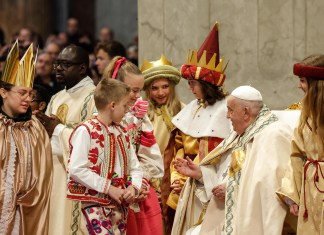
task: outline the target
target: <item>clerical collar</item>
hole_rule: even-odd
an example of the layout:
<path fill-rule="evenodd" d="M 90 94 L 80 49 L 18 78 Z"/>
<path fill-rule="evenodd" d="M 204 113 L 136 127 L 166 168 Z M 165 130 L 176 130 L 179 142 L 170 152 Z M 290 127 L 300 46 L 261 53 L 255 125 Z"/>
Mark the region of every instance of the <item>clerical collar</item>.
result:
<path fill-rule="evenodd" d="M 14 118 L 11 117 L 2 110 L 2 108 L 0 108 L 0 113 L 6 117 L 7 119 L 11 119 L 15 122 L 23 122 L 31 120 L 32 112 L 31 108 L 29 107 L 26 113 L 22 114 L 18 117 Z"/>
<path fill-rule="evenodd" d="M 92 79 L 88 76 L 87 76 L 80 81 L 74 86 L 68 89 L 66 89 L 66 91 L 71 93 L 75 92 L 81 88 L 86 87 L 84 86 L 92 85 L 94 84 Z"/>

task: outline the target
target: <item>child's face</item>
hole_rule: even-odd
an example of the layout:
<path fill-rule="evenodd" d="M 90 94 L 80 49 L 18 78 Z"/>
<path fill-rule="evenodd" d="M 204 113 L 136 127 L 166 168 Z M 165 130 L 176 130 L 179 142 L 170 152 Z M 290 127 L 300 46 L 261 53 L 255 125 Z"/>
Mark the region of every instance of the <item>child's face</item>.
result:
<path fill-rule="evenodd" d="M 308 89 L 308 86 L 307 79 L 304 77 L 299 77 L 299 81 L 298 88 L 300 88 L 305 94 Z"/>
<path fill-rule="evenodd" d="M 123 97 L 119 102 L 115 103 L 112 115 L 112 121 L 115 123 L 120 123 L 122 119 L 128 111 L 129 109 L 129 102 L 130 98 L 127 94 L 127 96 Z"/>
<path fill-rule="evenodd" d="M 204 97 L 202 91 L 201 85 L 199 81 L 193 79 L 189 79 L 188 82 L 190 88 L 192 92 L 198 100 L 199 99 L 203 99 Z"/>
<path fill-rule="evenodd" d="M 32 94 L 31 95 L 32 90 L 33 89 L 19 86 L 15 86 L 10 89 L 11 90 L 6 90 L 2 88 L 0 89 L 1 93 L 1 96 L 3 100 L 4 111 L 10 116 L 13 117 L 17 117 L 22 114 L 26 113 L 29 107 L 31 102 L 31 98 Z"/>
<path fill-rule="evenodd" d="M 169 80 L 165 78 L 160 78 L 155 80 L 151 83 L 151 84 L 149 88 L 150 90 L 150 95 L 151 99 L 157 103 L 159 105 L 165 105 L 167 102 L 170 95 L 170 87 Z"/>
<path fill-rule="evenodd" d="M 144 76 L 142 75 L 138 75 L 130 73 L 127 72 L 125 78 L 124 77 L 124 82 L 129 86 L 131 90 L 130 94 L 130 98 L 129 105 L 132 106 L 134 105 L 137 99 L 141 96 L 141 92 L 143 88 L 144 84 Z"/>
<path fill-rule="evenodd" d="M 30 106 L 32 110 L 32 111 L 39 110 L 39 102 L 41 101 L 37 100 L 37 92 L 36 90 L 32 90 L 31 93 L 31 101 Z"/>

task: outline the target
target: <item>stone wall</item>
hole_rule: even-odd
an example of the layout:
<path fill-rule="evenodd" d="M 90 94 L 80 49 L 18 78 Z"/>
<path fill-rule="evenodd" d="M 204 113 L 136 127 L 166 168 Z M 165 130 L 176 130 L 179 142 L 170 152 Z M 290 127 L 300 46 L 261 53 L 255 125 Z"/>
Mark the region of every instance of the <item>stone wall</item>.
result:
<path fill-rule="evenodd" d="M 147 0 L 139 0 L 138 6 L 140 64 L 144 59 L 154 60 L 159 58 L 161 53 L 172 59 L 175 66 L 180 67 L 186 60 L 188 49 L 198 49 L 215 22 L 220 21 L 220 55 L 226 60 L 230 60 L 226 73 L 225 89 L 229 91 L 240 85 L 250 84 L 260 90 L 266 103 L 273 109 L 287 108 L 292 102 L 301 101 L 303 94 L 297 87 L 299 79 L 292 74 L 292 67 L 294 63 L 313 53 L 324 53 L 324 28 L 321 24 L 324 20 L 324 1 L 320 0 L 305 1 L 301 0 L 296 1 L 292 0 L 283 1 L 279 0 L 256 0 L 252 1 L 236 0 L 157 0 L 153 1 Z M 186 103 L 193 98 L 184 80 L 179 87 L 179 95 Z"/>

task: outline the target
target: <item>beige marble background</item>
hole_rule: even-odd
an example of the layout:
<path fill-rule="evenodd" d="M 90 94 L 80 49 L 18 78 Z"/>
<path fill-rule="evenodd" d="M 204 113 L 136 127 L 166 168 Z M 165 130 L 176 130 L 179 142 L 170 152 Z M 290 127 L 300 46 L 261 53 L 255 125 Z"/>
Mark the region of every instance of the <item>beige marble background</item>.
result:
<path fill-rule="evenodd" d="M 297 101 L 302 99 L 303 94 L 297 87 L 299 79 L 292 74 L 292 65 L 313 53 L 324 53 L 324 0 L 288 0 L 284 1 L 280 0 L 186 0 L 138 0 L 139 51 L 140 55 L 140 65 L 144 58 L 156 61 L 162 52 L 179 68 L 186 60 L 188 49 L 198 49 L 216 21 L 220 21 L 220 55 L 226 60 L 230 60 L 226 73 L 225 89 L 229 91 L 240 85 L 249 84 L 260 90 L 268 106 L 273 109 L 282 109 Z M 178 87 L 179 96 L 186 103 L 194 98 L 188 89 L 186 81 L 182 81 Z"/>

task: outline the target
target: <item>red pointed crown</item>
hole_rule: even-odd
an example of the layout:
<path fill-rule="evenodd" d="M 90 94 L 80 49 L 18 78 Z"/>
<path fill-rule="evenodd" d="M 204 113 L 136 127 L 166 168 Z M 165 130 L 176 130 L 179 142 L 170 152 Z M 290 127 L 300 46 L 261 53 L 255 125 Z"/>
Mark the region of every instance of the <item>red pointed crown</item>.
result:
<path fill-rule="evenodd" d="M 198 51 L 191 51 L 189 50 L 186 64 L 182 65 L 181 70 L 181 76 L 186 79 L 193 79 L 202 80 L 210 83 L 215 86 L 222 86 L 224 82 L 225 78 L 223 67 L 223 61 L 219 55 L 219 41 L 218 32 L 219 24 L 217 21 L 209 34 L 203 43 Z"/>

